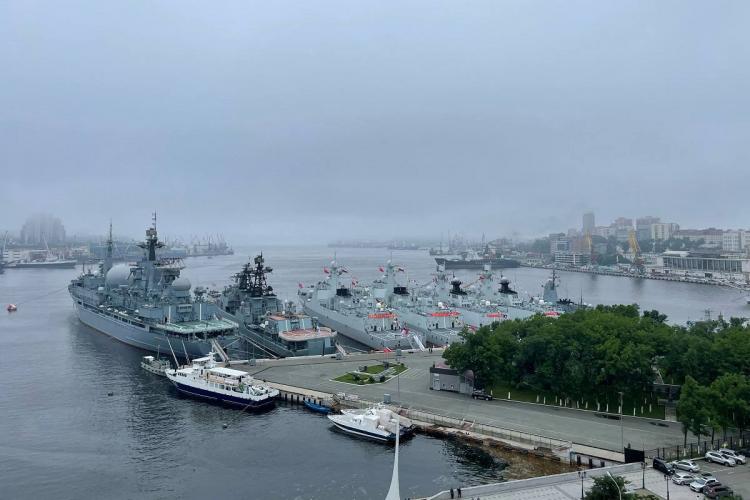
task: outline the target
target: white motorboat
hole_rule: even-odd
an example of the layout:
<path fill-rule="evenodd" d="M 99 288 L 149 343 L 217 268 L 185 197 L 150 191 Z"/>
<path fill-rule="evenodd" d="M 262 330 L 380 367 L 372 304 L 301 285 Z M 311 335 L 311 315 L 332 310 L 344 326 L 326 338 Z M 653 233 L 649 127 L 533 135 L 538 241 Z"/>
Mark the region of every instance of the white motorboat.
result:
<path fill-rule="evenodd" d="M 400 417 L 394 412 L 382 405 L 378 405 L 362 410 L 342 410 L 341 415 L 328 415 L 328 419 L 339 429 L 347 433 L 384 442 L 395 442 L 398 428 L 398 433 L 401 439 L 413 435 L 415 427 L 408 419 Z"/>

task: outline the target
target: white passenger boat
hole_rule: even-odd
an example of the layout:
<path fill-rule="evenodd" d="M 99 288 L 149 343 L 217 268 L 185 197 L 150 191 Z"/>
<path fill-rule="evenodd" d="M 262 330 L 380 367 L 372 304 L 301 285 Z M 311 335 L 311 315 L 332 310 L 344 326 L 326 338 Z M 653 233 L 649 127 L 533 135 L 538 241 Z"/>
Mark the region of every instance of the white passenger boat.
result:
<path fill-rule="evenodd" d="M 238 370 L 217 366 L 213 351 L 206 356 L 193 360 L 192 366 L 187 366 L 177 369 L 168 369 L 165 374 L 180 392 L 188 395 L 226 403 L 245 409 L 257 410 L 273 406 L 279 394 L 278 390 L 259 382 L 246 372 Z"/>
<path fill-rule="evenodd" d="M 370 408 L 362 410 L 342 410 L 341 415 L 328 415 L 328 419 L 339 429 L 347 433 L 384 442 L 396 442 L 397 428 L 401 439 L 411 436 L 414 432 L 414 426 L 408 419 L 400 417 L 389 409 L 380 404 Z"/>
<path fill-rule="evenodd" d="M 145 370 L 156 375 L 165 376 L 166 370 L 171 368 L 170 362 L 166 359 L 161 358 L 157 358 L 150 356 L 143 356 L 141 363 L 141 367 Z"/>

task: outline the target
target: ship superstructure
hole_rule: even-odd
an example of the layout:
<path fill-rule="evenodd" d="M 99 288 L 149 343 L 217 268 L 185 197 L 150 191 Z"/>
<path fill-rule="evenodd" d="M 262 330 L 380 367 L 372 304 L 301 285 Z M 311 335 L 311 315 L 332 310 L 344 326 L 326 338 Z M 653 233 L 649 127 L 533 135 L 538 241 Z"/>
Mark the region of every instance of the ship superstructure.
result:
<path fill-rule="evenodd" d="M 388 297 L 391 293 L 400 294 L 408 294 L 405 288 L 387 291 L 385 282 L 373 283 L 373 288 L 363 286 L 353 281 L 349 285 L 342 277 L 349 272 L 334 261 L 329 266 L 324 268 L 325 278 L 313 286 L 299 290 L 298 295 L 305 312 L 342 335 L 375 350 L 424 348 L 423 339 L 416 332 L 410 332 L 400 320 L 399 315 L 389 303 Z"/>
<path fill-rule="evenodd" d="M 223 347 L 235 340 L 238 332 L 238 323 L 219 316 L 219 307 L 205 299 L 203 289 L 196 289 L 193 297 L 190 280 L 179 275 L 183 266 L 179 259 L 157 258 L 157 249 L 164 245 L 158 240 L 155 214 L 153 226 L 146 230 L 146 240 L 138 245 L 145 251 L 142 259 L 133 265 L 123 264 L 113 265 L 111 227 L 106 256 L 96 273 L 90 269 L 71 282 L 68 288 L 80 319 L 83 323 L 129 345 L 164 354 L 172 352 L 180 358 L 204 356 L 215 349 L 224 354 Z"/>
<path fill-rule="evenodd" d="M 316 319 L 297 311 L 295 304 L 281 301 L 267 282 L 267 274 L 272 273 L 272 268 L 266 266 L 262 253 L 251 262 L 246 263 L 240 272 L 234 275 L 235 283 L 225 288 L 219 299 L 223 314 L 240 323 L 240 334 L 252 345 L 282 357 L 333 354 L 336 350 L 336 332 L 329 328 L 320 325 Z"/>
<path fill-rule="evenodd" d="M 510 259 L 496 254 L 489 246 L 487 246 L 481 255 L 476 251 L 471 249 L 461 252 L 455 257 L 436 257 L 435 260 L 438 265 L 442 265 L 447 269 L 483 269 L 488 264 L 492 269 L 513 268 L 520 266 L 520 262 L 514 259 Z"/>

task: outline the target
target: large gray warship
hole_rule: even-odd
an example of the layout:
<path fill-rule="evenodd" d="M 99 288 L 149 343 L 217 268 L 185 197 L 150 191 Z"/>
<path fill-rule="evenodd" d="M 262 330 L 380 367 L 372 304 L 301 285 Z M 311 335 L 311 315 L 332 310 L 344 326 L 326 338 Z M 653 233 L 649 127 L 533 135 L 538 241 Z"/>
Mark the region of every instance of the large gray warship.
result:
<path fill-rule="evenodd" d="M 191 293 L 191 285 L 188 279 L 179 275 L 183 266 L 179 260 L 157 257 L 157 249 L 163 246 L 157 236 L 155 215 L 153 226 L 147 230 L 145 242 L 138 245 L 145 251 L 142 259 L 134 265 L 124 264 L 113 265 L 111 226 L 106 256 L 96 273 L 89 269 L 72 281 L 68 288 L 81 322 L 124 343 L 147 350 L 167 354 L 172 353 L 179 357 L 201 357 L 213 351 L 226 358 L 223 348 L 237 339 L 238 323 L 218 316 L 220 311 L 217 305 L 205 300 L 203 289 L 195 289 L 195 299 Z"/>
<path fill-rule="evenodd" d="M 492 269 L 515 268 L 520 266 L 520 261 L 499 256 L 487 246 L 482 254 L 480 254 L 474 250 L 469 250 L 461 252 L 455 257 L 435 257 L 435 261 L 438 265 L 442 265 L 447 269 L 484 269 L 488 264 Z"/>
<path fill-rule="evenodd" d="M 410 293 L 406 286 L 397 283 L 396 274 L 401 269 L 390 262 L 380 271 L 385 274 L 367 287 L 355 282 L 350 287 L 342 283 L 341 276 L 347 271 L 334 261 L 329 268 L 324 268 L 327 277 L 310 288 L 299 290 L 299 297 L 306 313 L 319 319 L 321 323 L 334 329 L 340 334 L 376 350 L 407 348 L 424 350 L 426 346 L 443 346 L 461 340 L 459 333 L 463 326 L 458 312 Z"/>
<path fill-rule="evenodd" d="M 444 266 L 438 265 L 434 286 L 428 286 L 422 291 L 423 295 L 433 296 L 438 300 L 449 305 L 459 312 L 465 324 L 473 330 L 496 321 L 523 319 L 539 314 L 553 317 L 574 310 L 579 306 L 566 299 L 559 299 L 556 292 L 557 279 L 554 274 L 543 286 L 543 298 L 530 297 L 524 300 L 510 285 L 510 280 L 502 276 L 497 281 L 490 265 L 486 265 L 475 282 L 467 286 L 462 286 L 462 281 L 448 275 Z"/>
<path fill-rule="evenodd" d="M 333 354 L 336 350 L 336 332 L 329 328 L 320 326 L 317 320 L 305 314 L 297 312 L 295 304 L 282 302 L 275 294 L 272 287 L 268 285 L 266 275 L 272 272 L 272 268 L 266 266 L 262 253 L 252 261 L 245 264 L 240 272 L 234 275 L 235 283 L 226 287 L 219 298 L 222 314 L 240 323 L 240 335 L 250 344 L 250 348 L 257 347 L 276 356 L 284 357 Z"/>

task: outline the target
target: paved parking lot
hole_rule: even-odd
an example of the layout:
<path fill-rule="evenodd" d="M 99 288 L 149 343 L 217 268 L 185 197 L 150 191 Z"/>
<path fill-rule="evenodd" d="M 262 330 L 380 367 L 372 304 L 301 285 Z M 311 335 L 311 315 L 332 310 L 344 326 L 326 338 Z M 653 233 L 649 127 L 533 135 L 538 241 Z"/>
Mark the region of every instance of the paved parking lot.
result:
<path fill-rule="evenodd" d="M 746 465 L 738 465 L 734 467 L 727 467 L 707 462 L 702 460 L 696 461 L 701 468 L 701 472 L 711 472 L 723 484 L 728 486 L 733 489 L 735 493 L 746 499 L 750 499 L 750 466 Z"/>

